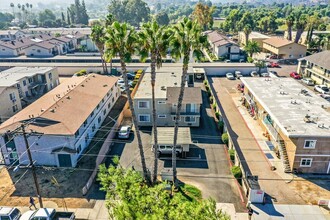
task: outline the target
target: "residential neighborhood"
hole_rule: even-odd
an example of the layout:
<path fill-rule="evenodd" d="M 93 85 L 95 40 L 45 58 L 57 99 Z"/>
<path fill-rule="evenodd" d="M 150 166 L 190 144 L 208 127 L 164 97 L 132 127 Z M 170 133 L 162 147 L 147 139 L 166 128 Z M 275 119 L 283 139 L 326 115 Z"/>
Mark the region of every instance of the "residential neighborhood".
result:
<path fill-rule="evenodd" d="M 223 3 L 212 1 L 186 2 L 114 0 L 110 3 L 87 0 L 24 3 L 16 0 L 7 4 L 0 4 L 0 220 L 43 220 L 168 219 L 189 219 L 254 220 L 277 219 L 324 220 L 330 219 L 330 7 L 325 1 L 271 2 L 252 1 Z"/>

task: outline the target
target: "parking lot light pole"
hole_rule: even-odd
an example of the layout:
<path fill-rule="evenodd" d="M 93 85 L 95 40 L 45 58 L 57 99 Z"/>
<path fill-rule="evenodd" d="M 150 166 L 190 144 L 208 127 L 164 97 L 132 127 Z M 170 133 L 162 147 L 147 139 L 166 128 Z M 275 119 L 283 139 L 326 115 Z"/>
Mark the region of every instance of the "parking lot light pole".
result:
<path fill-rule="evenodd" d="M 31 153 L 30 148 L 26 134 L 25 128 L 25 124 L 22 124 L 21 127 L 25 143 L 26 149 L 27 151 L 30 164 L 33 176 L 36 189 L 39 202 L 40 206 L 40 208 L 43 208 L 42 198 L 41 196 L 40 189 L 36 173 L 34 164 L 33 162 Z"/>

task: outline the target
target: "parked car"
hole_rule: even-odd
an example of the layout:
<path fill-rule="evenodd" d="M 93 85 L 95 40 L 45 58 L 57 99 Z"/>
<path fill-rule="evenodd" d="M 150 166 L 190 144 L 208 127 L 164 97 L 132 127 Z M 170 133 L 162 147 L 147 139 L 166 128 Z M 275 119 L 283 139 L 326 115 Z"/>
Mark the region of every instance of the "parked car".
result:
<path fill-rule="evenodd" d="M 121 139 L 129 139 L 130 133 L 131 131 L 131 127 L 129 126 L 122 126 L 119 131 L 118 134 L 118 138 Z"/>
<path fill-rule="evenodd" d="M 37 210 L 31 210 L 26 212 L 21 216 L 20 220 L 74 220 L 75 218 L 75 216 L 73 212 L 57 212 L 55 209 L 51 208 L 41 208 Z"/>
<path fill-rule="evenodd" d="M 158 154 L 159 157 L 162 154 L 171 155 L 172 153 L 173 146 L 165 145 L 159 145 L 157 150 Z M 181 146 L 176 146 L 176 155 L 179 156 L 180 156 L 183 150 Z"/>
<path fill-rule="evenodd" d="M 241 79 L 239 78 L 243 76 L 241 72 L 239 71 L 235 71 L 235 73 L 234 74 L 237 79 Z"/>
<path fill-rule="evenodd" d="M 273 70 L 269 71 L 268 72 L 278 77 L 278 73 L 275 71 L 271 71 Z"/>
<path fill-rule="evenodd" d="M 21 213 L 17 208 L 7 207 L 0 207 L 0 220 L 17 220 L 21 217 Z"/>
<path fill-rule="evenodd" d="M 127 73 L 127 78 L 130 80 L 134 80 L 135 76 L 135 74 L 129 73 Z"/>
<path fill-rule="evenodd" d="M 314 90 L 322 94 L 330 94 L 330 92 L 329 88 L 325 85 L 316 85 L 314 88 Z"/>
<path fill-rule="evenodd" d="M 270 62 L 266 62 L 265 65 L 267 67 L 271 67 L 271 63 Z"/>
<path fill-rule="evenodd" d="M 228 59 L 223 62 L 227 63 L 230 63 L 232 61 Z"/>
<path fill-rule="evenodd" d="M 322 94 L 319 96 L 330 102 L 330 94 Z"/>
<path fill-rule="evenodd" d="M 274 62 L 271 62 L 270 64 L 272 68 L 279 68 L 280 67 L 278 63 Z"/>
<path fill-rule="evenodd" d="M 231 73 L 226 73 L 226 75 L 227 79 L 232 80 L 236 79 L 235 78 L 235 76 Z"/>
<path fill-rule="evenodd" d="M 304 78 L 301 80 L 304 84 L 309 85 L 314 85 L 314 81 L 310 78 Z"/>
<path fill-rule="evenodd" d="M 263 77 L 270 77 L 270 74 L 267 72 L 263 72 L 265 73 L 261 73 L 260 76 Z"/>
<path fill-rule="evenodd" d="M 290 77 L 291 77 L 295 79 L 301 79 L 301 77 L 298 73 L 294 72 L 292 72 L 290 73 Z"/>
<path fill-rule="evenodd" d="M 253 77 L 258 77 L 260 75 L 256 72 L 258 71 L 253 71 L 249 74 Z"/>

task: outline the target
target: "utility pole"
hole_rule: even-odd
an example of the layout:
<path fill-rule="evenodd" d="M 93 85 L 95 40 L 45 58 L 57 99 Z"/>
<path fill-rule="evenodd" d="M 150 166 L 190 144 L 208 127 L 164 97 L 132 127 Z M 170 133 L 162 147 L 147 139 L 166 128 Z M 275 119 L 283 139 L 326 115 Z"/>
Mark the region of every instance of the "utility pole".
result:
<path fill-rule="evenodd" d="M 23 122 L 21 125 L 21 128 L 24 139 L 26 148 L 28 155 L 31 168 L 33 176 L 36 189 L 39 202 L 40 206 L 40 208 L 43 208 L 42 198 L 41 196 L 40 189 L 36 173 L 34 163 L 32 159 L 32 157 L 31 153 L 30 148 L 26 134 L 25 127 L 26 126 Z"/>

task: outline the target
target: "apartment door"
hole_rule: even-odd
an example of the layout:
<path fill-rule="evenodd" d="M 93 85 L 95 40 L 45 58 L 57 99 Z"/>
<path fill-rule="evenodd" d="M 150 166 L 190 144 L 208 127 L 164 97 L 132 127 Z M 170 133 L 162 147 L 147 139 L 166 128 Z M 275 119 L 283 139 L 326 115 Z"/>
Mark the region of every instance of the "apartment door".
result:
<path fill-rule="evenodd" d="M 71 156 L 70 154 L 58 154 L 58 159 L 60 168 L 61 167 L 72 167 Z"/>

